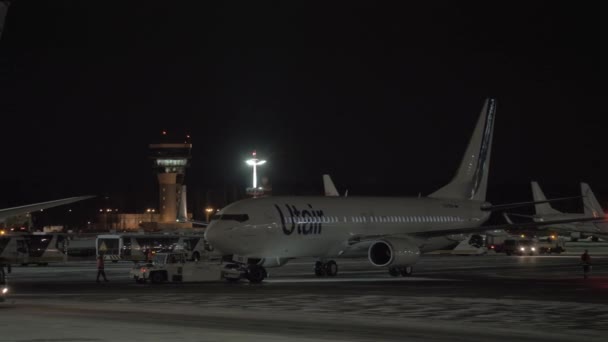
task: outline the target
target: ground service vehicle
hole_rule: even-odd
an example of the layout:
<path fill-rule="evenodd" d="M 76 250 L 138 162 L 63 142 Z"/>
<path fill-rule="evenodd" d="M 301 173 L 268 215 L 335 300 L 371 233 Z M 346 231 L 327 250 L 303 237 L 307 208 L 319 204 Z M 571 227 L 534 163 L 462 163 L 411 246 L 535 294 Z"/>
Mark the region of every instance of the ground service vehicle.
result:
<path fill-rule="evenodd" d="M 224 267 L 220 260 L 214 261 L 188 261 L 185 254 L 181 253 L 159 253 L 154 256 L 153 262 L 135 266 L 131 269 L 130 274 L 137 283 L 144 283 L 148 281 L 153 283 L 174 282 L 200 282 L 219 281 L 227 277 L 239 279 L 240 273 L 233 276 L 226 274 Z"/>
<path fill-rule="evenodd" d="M 120 260 L 133 261 L 146 261 L 150 250 L 153 254 L 162 253 L 182 253 L 186 255 L 186 259 L 193 260 L 200 260 L 207 253 L 210 248 L 206 243 L 202 236 L 169 234 L 109 234 L 107 235 L 98 235 L 96 242 L 96 251 L 97 255 L 103 255 L 105 260 L 109 260 L 116 262 Z"/>
<path fill-rule="evenodd" d="M 539 254 L 559 254 L 565 251 L 564 246 L 564 242 L 562 238 L 556 237 L 547 237 L 543 238 L 540 238 L 537 244 Z"/>
<path fill-rule="evenodd" d="M 504 245 L 503 250 L 508 255 L 516 254 L 514 255 L 533 255 L 538 254 L 539 249 L 534 241 L 530 239 L 508 239 L 504 241 Z"/>

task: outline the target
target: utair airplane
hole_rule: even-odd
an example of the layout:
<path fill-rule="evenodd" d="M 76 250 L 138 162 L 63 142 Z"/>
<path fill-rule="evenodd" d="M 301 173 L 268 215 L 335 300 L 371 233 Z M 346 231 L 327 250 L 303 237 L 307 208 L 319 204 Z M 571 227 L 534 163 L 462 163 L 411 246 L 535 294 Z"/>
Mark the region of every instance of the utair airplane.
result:
<path fill-rule="evenodd" d="M 608 223 L 605 222 L 605 215 L 604 211 L 597 200 L 590 187 L 587 183 L 580 183 L 581 195 L 583 201 L 584 213 L 564 213 L 553 208 L 550 203 L 539 203 L 546 200 L 544 193 L 536 181 L 532 181 L 531 186 L 534 201 L 538 202 L 535 206 L 535 215 L 505 214 L 505 217 L 512 216 L 516 216 L 530 218 L 537 222 L 557 220 L 595 217 L 597 220 L 586 220 L 582 222 L 577 222 L 562 224 L 556 224 L 551 226 L 552 229 L 574 233 L 573 237 L 582 233 L 604 238 L 608 238 Z"/>
<path fill-rule="evenodd" d="M 451 182 L 426 197 L 348 197 L 328 196 L 306 197 L 283 197 L 275 196 L 246 199 L 230 204 L 213 216 L 204 235 L 213 248 L 234 262 L 233 267 L 242 271 L 241 275 L 253 283 L 261 282 L 266 276 L 265 267 L 280 267 L 291 259 L 303 257 L 319 258 L 315 265 L 315 274 L 337 275 L 337 263 L 332 259 L 350 256 L 367 256 L 372 266 L 385 267 L 392 276 L 410 276 L 421 254 L 443 248 L 460 240 L 468 233 L 515 227 L 509 224 L 479 227 L 489 218 L 491 211 L 535 204 L 535 201 L 500 205 L 493 205 L 485 201 L 496 107 L 495 99 L 486 99 L 476 126 L 458 170 Z M 531 222 L 517 227 L 546 225 L 550 222 Z"/>

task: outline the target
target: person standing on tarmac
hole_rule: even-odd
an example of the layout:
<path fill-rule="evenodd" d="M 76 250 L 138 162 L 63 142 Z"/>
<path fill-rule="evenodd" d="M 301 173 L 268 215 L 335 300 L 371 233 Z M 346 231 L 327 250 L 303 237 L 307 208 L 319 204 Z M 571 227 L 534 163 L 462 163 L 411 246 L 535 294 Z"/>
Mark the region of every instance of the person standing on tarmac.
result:
<path fill-rule="evenodd" d="M 588 250 L 584 250 L 586 251 L 581 255 L 581 262 L 583 267 L 583 271 L 584 277 L 586 280 L 590 271 L 591 265 L 591 258 L 589 254 L 588 255 Z"/>
<path fill-rule="evenodd" d="M 100 275 L 103 276 L 105 282 L 108 282 L 108 280 L 106 276 L 104 268 L 105 268 L 103 257 L 104 256 L 100 255 L 97 258 L 97 269 L 98 269 L 96 281 L 98 284 L 100 281 Z"/>

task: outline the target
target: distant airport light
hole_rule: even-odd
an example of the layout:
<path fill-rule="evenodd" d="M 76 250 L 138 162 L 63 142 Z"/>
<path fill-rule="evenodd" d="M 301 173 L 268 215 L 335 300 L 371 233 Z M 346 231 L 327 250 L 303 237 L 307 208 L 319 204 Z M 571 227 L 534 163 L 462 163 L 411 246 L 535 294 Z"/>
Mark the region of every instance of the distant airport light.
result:
<path fill-rule="evenodd" d="M 212 208 L 206 208 L 205 211 L 209 213 L 214 211 L 214 209 Z"/>
<path fill-rule="evenodd" d="M 257 188 L 257 167 L 258 165 L 262 165 L 266 163 L 266 160 L 261 160 L 257 158 L 256 157 L 256 151 L 253 151 L 252 156 L 255 158 L 252 158 L 245 161 L 248 165 L 253 167 L 253 189 Z"/>

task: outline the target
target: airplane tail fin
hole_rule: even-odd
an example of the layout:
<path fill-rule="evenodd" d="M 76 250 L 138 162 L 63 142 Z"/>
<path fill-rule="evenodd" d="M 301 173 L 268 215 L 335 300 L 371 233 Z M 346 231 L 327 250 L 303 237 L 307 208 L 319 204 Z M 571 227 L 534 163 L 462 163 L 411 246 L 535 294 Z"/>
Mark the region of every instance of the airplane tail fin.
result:
<path fill-rule="evenodd" d="M 583 196 L 583 200 L 584 210 L 585 216 L 596 217 L 604 217 L 604 212 L 602 208 L 591 189 L 587 183 L 581 183 L 581 195 Z"/>
<path fill-rule="evenodd" d="M 334 197 L 339 197 L 340 195 L 335 186 L 329 174 L 324 174 L 323 177 L 323 181 L 325 196 Z"/>
<path fill-rule="evenodd" d="M 486 197 L 493 133 L 496 109 L 496 99 L 486 99 L 474 131 L 456 174 L 451 182 L 429 195 L 429 197 L 438 198 L 466 199 L 484 201 Z"/>
<path fill-rule="evenodd" d="M 561 213 L 552 207 L 550 203 L 545 203 L 535 204 L 535 211 L 537 215 L 554 214 Z M 531 183 L 533 198 L 534 201 L 543 201 L 547 200 L 546 196 L 536 181 L 532 181 Z"/>

